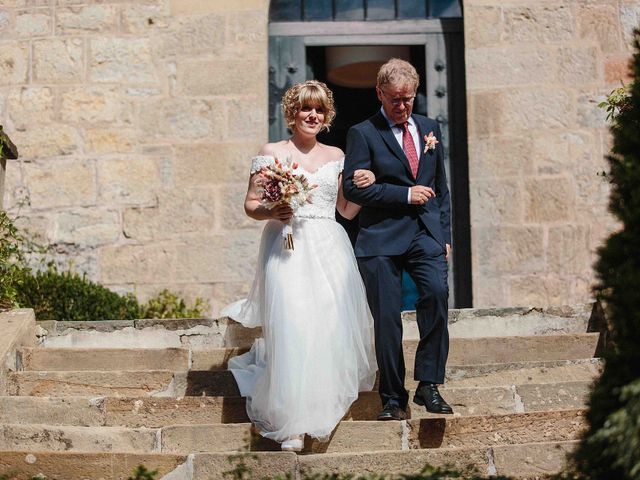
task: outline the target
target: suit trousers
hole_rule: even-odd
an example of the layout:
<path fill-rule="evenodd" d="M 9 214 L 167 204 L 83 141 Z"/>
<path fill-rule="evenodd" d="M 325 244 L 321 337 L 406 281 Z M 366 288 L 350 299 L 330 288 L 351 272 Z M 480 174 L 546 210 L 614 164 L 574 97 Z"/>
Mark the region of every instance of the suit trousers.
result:
<path fill-rule="evenodd" d="M 408 393 L 404 386 L 405 367 L 402 343 L 403 330 L 401 317 L 402 295 L 402 271 L 406 270 L 415 282 L 418 292 L 416 310 L 420 339 L 415 355 L 414 380 L 439 384 L 444 383 L 445 369 L 449 346 L 448 323 L 448 268 L 443 248 L 423 227 L 418 229 L 407 251 L 400 256 L 375 256 L 358 258 L 359 269 L 366 288 L 368 301 L 374 319 L 376 355 L 379 369 L 379 392 L 383 406 L 392 401 L 405 410 L 408 402 Z"/>

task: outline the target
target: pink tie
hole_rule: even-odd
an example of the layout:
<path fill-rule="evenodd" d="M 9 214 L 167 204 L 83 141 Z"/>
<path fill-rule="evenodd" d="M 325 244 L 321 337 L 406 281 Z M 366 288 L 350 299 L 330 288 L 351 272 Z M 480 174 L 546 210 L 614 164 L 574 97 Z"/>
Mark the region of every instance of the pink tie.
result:
<path fill-rule="evenodd" d="M 409 161 L 412 173 L 414 178 L 416 178 L 418 169 L 419 162 L 419 158 L 416 151 L 414 141 L 410 131 L 408 121 L 398 125 L 403 129 L 403 149 Z"/>

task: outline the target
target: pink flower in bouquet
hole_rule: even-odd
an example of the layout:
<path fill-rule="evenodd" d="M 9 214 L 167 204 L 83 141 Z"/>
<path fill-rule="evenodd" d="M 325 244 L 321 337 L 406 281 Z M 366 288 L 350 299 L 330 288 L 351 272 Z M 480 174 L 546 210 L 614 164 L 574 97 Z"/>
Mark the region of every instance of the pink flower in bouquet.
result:
<path fill-rule="evenodd" d="M 430 134 L 424 136 L 425 145 L 423 153 L 427 153 L 427 151 L 435 150 L 436 146 L 439 142 L 433 133 L 433 131 L 432 131 L 428 133 Z"/>

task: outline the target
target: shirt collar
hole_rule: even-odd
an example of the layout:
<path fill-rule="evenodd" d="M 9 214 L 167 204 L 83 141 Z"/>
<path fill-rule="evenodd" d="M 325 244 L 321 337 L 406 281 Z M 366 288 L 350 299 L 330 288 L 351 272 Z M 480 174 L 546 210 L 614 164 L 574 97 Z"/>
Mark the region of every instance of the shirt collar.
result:
<path fill-rule="evenodd" d="M 387 122 L 390 127 L 396 127 L 396 124 L 394 123 L 388 118 L 383 106 L 381 106 L 380 110 Z M 412 126 L 416 127 L 417 128 L 414 120 L 412 116 L 411 115 L 408 119 L 408 123 Z"/>

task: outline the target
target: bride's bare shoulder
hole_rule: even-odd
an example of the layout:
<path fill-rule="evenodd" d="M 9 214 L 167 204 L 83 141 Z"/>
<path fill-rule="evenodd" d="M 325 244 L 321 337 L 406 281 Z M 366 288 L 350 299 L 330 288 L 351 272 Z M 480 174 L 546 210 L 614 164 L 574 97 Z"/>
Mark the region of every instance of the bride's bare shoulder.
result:
<path fill-rule="evenodd" d="M 285 149 L 285 146 L 287 143 L 286 139 L 281 141 L 277 142 L 268 143 L 262 146 L 257 155 L 267 155 L 275 157 L 282 154 Z"/>
<path fill-rule="evenodd" d="M 343 158 L 344 157 L 344 153 L 340 148 L 333 146 L 322 144 L 323 148 L 328 159 L 328 162 L 339 160 Z"/>

